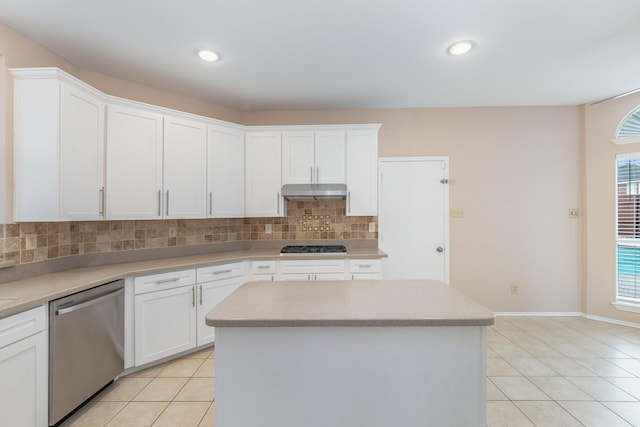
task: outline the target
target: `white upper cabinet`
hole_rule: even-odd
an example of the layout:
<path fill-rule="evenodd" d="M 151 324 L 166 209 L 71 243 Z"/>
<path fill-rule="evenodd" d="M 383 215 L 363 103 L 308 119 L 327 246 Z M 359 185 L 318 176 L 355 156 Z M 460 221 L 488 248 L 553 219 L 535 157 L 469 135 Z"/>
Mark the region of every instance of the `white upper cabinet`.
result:
<path fill-rule="evenodd" d="M 108 105 L 107 144 L 107 215 L 109 219 L 162 219 L 162 163 L 163 115 L 141 109 L 116 105 Z"/>
<path fill-rule="evenodd" d="M 124 220 L 199 218 L 277 217 L 286 215 L 286 203 L 281 196 L 282 184 L 347 184 L 346 215 L 377 215 L 377 146 L 379 125 L 243 126 L 106 95 L 56 68 L 10 69 L 14 79 L 14 204 L 16 221 Z"/>
<path fill-rule="evenodd" d="M 169 219 L 192 218 L 202 218 L 206 217 L 207 151 L 207 125 L 202 122 L 166 116 L 164 116 L 164 132 L 163 155 L 164 162 L 163 175 L 163 198 L 164 204 L 163 217 Z"/>
<path fill-rule="evenodd" d="M 377 216 L 377 157 L 378 134 L 377 129 L 371 129 L 351 130 L 347 132 L 347 176 L 346 181 L 348 193 L 346 204 L 346 214 L 350 216 Z"/>
<path fill-rule="evenodd" d="M 141 219 L 204 218 L 206 213 L 206 152 L 207 134 L 206 123 L 164 115 L 155 112 L 129 106 L 109 105 L 108 110 L 107 143 L 107 209 L 109 219 Z"/>
<path fill-rule="evenodd" d="M 15 221 L 28 221 L 96 220 L 103 218 L 104 186 L 104 127 L 105 105 L 102 94 L 65 73 L 53 68 L 37 69 L 11 69 L 14 78 L 15 190 Z"/>
<path fill-rule="evenodd" d="M 284 131 L 282 135 L 282 184 L 344 183 L 345 181 L 345 131 Z"/>
<path fill-rule="evenodd" d="M 334 131 L 321 131 L 315 132 L 315 153 L 316 183 L 335 183 L 344 184 L 346 177 L 346 142 L 345 131 L 338 130 Z"/>
<path fill-rule="evenodd" d="M 214 218 L 231 218 L 244 217 L 245 170 L 244 131 L 234 128 L 209 124 L 207 146 L 207 216 Z"/>
<path fill-rule="evenodd" d="M 284 216 L 284 204 L 281 195 L 281 132 L 247 132 L 245 136 L 245 172 L 246 176 L 245 185 L 245 217 L 269 217 Z"/>

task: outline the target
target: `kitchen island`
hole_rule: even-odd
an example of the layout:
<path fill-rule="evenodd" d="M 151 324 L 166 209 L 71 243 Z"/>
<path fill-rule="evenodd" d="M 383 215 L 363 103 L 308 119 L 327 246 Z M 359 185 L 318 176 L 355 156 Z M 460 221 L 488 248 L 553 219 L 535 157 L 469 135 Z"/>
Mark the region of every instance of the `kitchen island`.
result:
<path fill-rule="evenodd" d="M 493 313 L 444 283 L 424 280 L 400 281 L 372 280 L 368 281 L 279 282 L 251 282 L 243 285 L 207 315 L 205 323 L 216 328 L 216 425 L 222 427 L 258 426 L 265 427 L 297 427 L 486 426 L 486 327 L 494 323 Z"/>

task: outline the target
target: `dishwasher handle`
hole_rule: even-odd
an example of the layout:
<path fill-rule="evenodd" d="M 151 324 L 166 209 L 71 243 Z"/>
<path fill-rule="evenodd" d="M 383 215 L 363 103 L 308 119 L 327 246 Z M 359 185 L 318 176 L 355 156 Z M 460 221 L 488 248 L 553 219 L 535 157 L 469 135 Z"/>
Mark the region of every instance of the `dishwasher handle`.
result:
<path fill-rule="evenodd" d="M 112 297 L 113 296 L 118 293 L 124 292 L 124 289 L 121 288 L 111 292 L 94 299 L 81 303 L 66 307 L 55 311 L 55 315 L 62 315 L 67 314 L 98 303 Z"/>

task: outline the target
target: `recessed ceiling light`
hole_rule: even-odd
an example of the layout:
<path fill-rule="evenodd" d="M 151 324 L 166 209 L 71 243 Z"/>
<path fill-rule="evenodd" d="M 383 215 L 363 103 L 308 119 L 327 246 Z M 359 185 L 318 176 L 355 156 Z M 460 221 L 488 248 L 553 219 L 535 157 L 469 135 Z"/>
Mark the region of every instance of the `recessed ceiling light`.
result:
<path fill-rule="evenodd" d="M 219 60 L 219 56 L 216 52 L 209 50 L 201 50 L 198 52 L 198 56 L 203 60 L 211 62 L 215 62 L 215 61 Z"/>
<path fill-rule="evenodd" d="M 451 45 L 447 50 L 448 54 L 456 56 L 461 55 L 468 53 L 474 46 L 474 42 L 470 40 L 465 40 L 463 41 L 459 41 Z"/>

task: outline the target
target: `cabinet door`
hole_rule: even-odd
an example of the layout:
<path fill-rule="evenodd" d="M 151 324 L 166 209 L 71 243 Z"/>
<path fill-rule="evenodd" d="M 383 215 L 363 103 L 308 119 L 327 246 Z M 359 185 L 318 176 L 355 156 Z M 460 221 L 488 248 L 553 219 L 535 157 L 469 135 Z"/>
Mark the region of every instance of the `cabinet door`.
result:
<path fill-rule="evenodd" d="M 162 135 L 163 119 L 162 115 L 138 109 L 110 105 L 108 109 L 107 124 L 107 214 L 109 219 L 157 219 L 162 217 Z"/>
<path fill-rule="evenodd" d="M 0 349 L 0 411 L 0 426 L 32 426 L 36 427 L 48 425 L 48 377 L 47 373 L 48 345 L 46 332 L 40 332 L 6 347 Z"/>
<path fill-rule="evenodd" d="M 347 215 L 354 216 L 377 215 L 377 130 L 364 129 L 364 130 L 347 131 L 347 164 L 346 169 L 347 173 L 346 180 L 348 191 L 346 211 Z"/>
<path fill-rule="evenodd" d="M 95 220 L 100 218 L 104 169 L 104 104 L 100 95 L 90 89 L 60 79 L 47 70 L 27 71 L 23 77 L 18 70 L 14 84 L 15 196 L 15 220 L 22 221 Z"/>
<path fill-rule="evenodd" d="M 210 326 L 206 325 L 205 320 L 207 313 L 238 288 L 244 283 L 244 277 L 237 277 L 235 278 L 225 279 L 212 282 L 198 284 L 198 293 L 199 297 L 197 305 L 198 310 L 197 319 L 197 344 L 198 346 L 213 342 L 215 338 L 215 328 Z"/>
<path fill-rule="evenodd" d="M 163 156 L 164 161 L 163 176 L 163 198 L 164 202 L 163 217 L 172 219 L 183 218 L 204 218 L 206 214 L 206 166 L 207 132 L 206 123 L 164 116 L 164 133 Z"/>
<path fill-rule="evenodd" d="M 245 165 L 246 181 L 245 208 L 247 217 L 268 217 L 283 216 L 284 207 L 282 198 L 280 194 L 281 188 L 281 134 L 277 132 L 252 132 L 246 134 L 246 161 Z"/>
<path fill-rule="evenodd" d="M 95 220 L 104 217 L 103 205 L 104 201 L 104 141 L 105 133 L 104 128 L 105 106 L 103 101 L 99 98 L 79 89 L 63 83 L 61 101 L 60 152 L 60 199 L 59 216 L 60 220 Z"/>
<path fill-rule="evenodd" d="M 315 169 L 314 150 L 315 145 L 314 140 L 314 132 L 306 131 L 308 132 L 283 132 L 282 137 L 282 184 L 307 184 L 314 183 L 316 171 Z"/>
<path fill-rule="evenodd" d="M 138 366 L 196 347 L 196 303 L 195 286 L 187 286 L 179 288 L 149 293 L 135 296 L 135 365 Z"/>
<path fill-rule="evenodd" d="M 244 140 L 244 132 L 235 129 L 218 126 L 209 126 L 208 132 L 207 167 L 207 174 L 208 216 L 214 218 L 235 218 L 244 216 L 245 169 Z"/>
<path fill-rule="evenodd" d="M 344 131 L 321 131 L 315 133 L 315 182 L 320 183 L 345 183 L 346 163 L 346 137 Z"/>
<path fill-rule="evenodd" d="M 59 183 L 58 179 L 59 163 L 58 159 L 59 141 L 59 103 L 60 83 L 55 79 L 25 79 L 15 78 L 14 83 L 14 163 L 14 182 L 15 186 L 14 209 L 16 221 L 57 221 L 59 209 L 58 202 Z"/>

